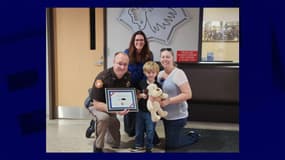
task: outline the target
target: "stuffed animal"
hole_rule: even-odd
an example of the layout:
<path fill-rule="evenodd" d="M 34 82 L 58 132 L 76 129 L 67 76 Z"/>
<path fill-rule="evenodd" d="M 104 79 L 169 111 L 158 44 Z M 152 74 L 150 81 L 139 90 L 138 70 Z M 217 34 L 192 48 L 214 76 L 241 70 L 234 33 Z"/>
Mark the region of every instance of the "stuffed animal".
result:
<path fill-rule="evenodd" d="M 163 117 L 167 116 L 168 112 L 167 111 L 163 111 L 160 105 L 159 101 L 162 99 L 168 98 L 168 94 L 164 93 L 163 92 L 156 84 L 149 84 L 147 87 L 148 93 L 149 99 L 148 97 L 147 104 L 147 108 L 151 114 L 151 118 L 153 122 L 155 122 L 159 121 L 161 117 Z"/>

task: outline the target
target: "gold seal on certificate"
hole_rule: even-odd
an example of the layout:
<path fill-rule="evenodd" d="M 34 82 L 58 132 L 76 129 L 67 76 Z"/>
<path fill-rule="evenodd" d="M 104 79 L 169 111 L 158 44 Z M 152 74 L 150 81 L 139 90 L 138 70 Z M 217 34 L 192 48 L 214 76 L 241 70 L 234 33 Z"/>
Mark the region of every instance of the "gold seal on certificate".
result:
<path fill-rule="evenodd" d="M 105 93 L 106 101 L 108 112 L 112 112 L 121 111 L 125 109 L 127 109 L 131 112 L 138 112 L 138 106 L 137 101 L 136 92 L 135 88 L 105 88 Z"/>

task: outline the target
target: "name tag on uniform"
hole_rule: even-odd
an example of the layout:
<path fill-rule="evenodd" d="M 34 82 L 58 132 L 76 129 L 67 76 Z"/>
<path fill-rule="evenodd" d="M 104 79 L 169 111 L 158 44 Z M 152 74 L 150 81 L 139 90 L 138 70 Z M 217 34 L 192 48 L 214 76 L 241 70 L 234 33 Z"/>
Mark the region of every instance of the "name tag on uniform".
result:
<path fill-rule="evenodd" d="M 108 112 L 112 112 L 121 111 L 128 108 L 129 112 L 138 112 L 138 106 L 136 94 L 136 89 L 134 88 L 105 88 L 105 94 Z"/>

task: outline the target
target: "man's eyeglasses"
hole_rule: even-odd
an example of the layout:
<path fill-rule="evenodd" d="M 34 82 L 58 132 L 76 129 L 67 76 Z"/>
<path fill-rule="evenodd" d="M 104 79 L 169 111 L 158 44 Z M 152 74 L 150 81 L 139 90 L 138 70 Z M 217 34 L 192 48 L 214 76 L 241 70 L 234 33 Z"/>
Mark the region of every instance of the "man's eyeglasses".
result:
<path fill-rule="evenodd" d="M 167 51 L 172 51 L 172 48 L 162 48 L 161 47 L 160 52 Z"/>

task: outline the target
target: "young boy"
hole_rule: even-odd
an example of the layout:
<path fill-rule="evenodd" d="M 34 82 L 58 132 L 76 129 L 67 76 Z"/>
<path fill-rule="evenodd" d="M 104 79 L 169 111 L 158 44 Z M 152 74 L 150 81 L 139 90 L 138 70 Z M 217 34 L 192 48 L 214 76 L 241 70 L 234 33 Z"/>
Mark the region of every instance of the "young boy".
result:
<path fill-rule="evenodd" d="M 138 90 L 138 95 L 139 103 L 138 101 L 139 108 L 139 112 L 137 112 L 136 117 L 136 127 L 135 144 L 133 148 L 130 150 L 133 152 L 143 152 L 144 150 L 144 142 L 146 142 L 145 148 L 145 152 L 149 152 L 150 153 L 152 152 L 153 144 L 155 129 L 155 124 L 151 119 L 151 115 L 147 108 L 147 98 L 148 98 L 146 90 L 148 84 L 153 83 L 157 84 L 159 87 L 159 85 L 156 81 L 156 77 L 159 71 L 159 65 L 153 61 L 149 61 L 145 63 L 143 67 L 143 71 L 147 79 L 146 80 L 142 80 L 139 82 L 137 90 Z M 144 138 L 146 133 L 146 140 Z"/>

